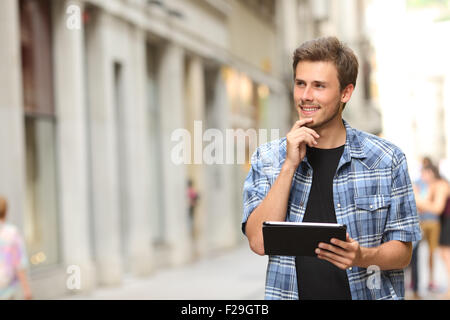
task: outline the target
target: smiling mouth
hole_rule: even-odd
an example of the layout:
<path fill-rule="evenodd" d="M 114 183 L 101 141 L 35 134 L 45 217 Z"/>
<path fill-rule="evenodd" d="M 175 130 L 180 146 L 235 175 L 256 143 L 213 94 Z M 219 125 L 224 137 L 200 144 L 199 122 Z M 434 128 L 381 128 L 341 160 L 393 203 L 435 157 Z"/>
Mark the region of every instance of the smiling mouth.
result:
<path fill-rule="evenodd" d="M 313 106 L 300 106 L 301 110 L 304 112 L 309 113 L 313 113 L 319 110 L 320 108 L 321 107 Z"/>

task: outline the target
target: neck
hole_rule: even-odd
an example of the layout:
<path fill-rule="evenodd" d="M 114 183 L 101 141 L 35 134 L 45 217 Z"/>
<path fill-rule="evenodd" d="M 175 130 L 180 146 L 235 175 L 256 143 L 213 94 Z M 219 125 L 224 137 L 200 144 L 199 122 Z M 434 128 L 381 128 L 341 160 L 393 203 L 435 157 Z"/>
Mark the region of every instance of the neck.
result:
<path fill-rule="evenodd" d="M 337 120 L 330 123 L 325 127 L 321 127 L 314 130 L 321 136 L 317 139 L 318 145 L 314 146 L 317 148 L 324 149 L 330 149 L 339 147 L 345 144 L 346 140 L 346 131 L 341 116 L 336 119 Z"/>

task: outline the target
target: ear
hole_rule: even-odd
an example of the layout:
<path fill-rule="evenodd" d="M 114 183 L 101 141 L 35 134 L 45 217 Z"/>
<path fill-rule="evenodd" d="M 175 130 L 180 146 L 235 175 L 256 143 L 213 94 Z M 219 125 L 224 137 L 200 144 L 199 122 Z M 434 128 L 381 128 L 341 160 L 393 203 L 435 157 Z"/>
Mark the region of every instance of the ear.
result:
<path fill-rule="evenodd" d="M 343 103 L 347 103 L 350 99 L 354 90 L 354 86 L 353 84 L 349 84 L 341 93 L 341 102 Z"/>

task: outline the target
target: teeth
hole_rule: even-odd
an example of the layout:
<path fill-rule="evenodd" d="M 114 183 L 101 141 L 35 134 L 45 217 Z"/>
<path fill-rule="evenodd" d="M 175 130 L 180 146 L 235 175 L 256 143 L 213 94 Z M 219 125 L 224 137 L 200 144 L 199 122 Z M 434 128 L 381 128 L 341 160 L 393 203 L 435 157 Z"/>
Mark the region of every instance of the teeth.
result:
<path fill-rule="evenodd" d="M 314 111 L 319 109 L 317 108 L 303 108 L 303 110 L 308 111 Z"/>

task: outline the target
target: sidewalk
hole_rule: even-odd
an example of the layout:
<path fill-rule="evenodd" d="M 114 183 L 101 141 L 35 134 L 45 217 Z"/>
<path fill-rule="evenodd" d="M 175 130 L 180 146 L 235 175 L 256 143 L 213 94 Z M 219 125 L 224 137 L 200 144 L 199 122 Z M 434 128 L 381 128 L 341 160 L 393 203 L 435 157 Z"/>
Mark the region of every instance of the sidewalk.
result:
<path fill-rule="evenodd" d="M 419 284 L 419 293 L 420 297 L 424 300 L 440 300 L 443 293 L 445 293 L 447 288 L 447 275 L 445 266 L 439 253 L 439 248 L 434 254 L 434 282 L 439 286 L 437 292 L 429 292 L 427 289 L 429 276 L 428 255 L 429 250 L 426 241 L 422 240 L 419 245 L 418 262 Z M 411 290 L 408 286 L 410 283 L 410 268 L 405 273 L 406 299 L 413 299 L 413 294 Z"/>
<path fill-rule="evenodd" d="M 142 300 L 202 300 L 260 300 L 264 298 L 264 289 L 267 258 L 259 256 L 251 252 L 246 244 L 235 249 L 219 253 L 212 257 L 205 258 L 187 265 L 175 268 L 163 269 L 158 270 L 148 278 L 125 277 L 123 283 L 120 287 L 100 288 L 90 294 L 82 295 L 68 295 L 61 299 L 112 300 L 127 300 L 131 299 Z M 428 248 L 426 243 L 422 240 L 419 250 L 419 271 L 420 275 L 419 292 L 422 299 L 431 300 L 439 299 L 439 293 L 431 293 L 426 290 L 428 282 L 428 269 L 427 262 Z M 442 290 L 446 290 L 447 277 L 443 263 L 438 253 L 435 255 L 435 281 Z M 409 285 L 409 269 L 405 276 L 405 286 Z M 406 290 L 406 299 L 412 299 L 411 290 Z"/>
<path fill-rule="evenodd" d="M 261 257 L 251 252 L 248 246 L 244 245 L 233 250 L 223 252 L 213 257 L 206 258 L 181 267 L 157 270 L 152 276 L 145 278 L 126 277 L 120 287 L 100 288 L 90 294 L 82 295 L 69 295 L 61 299 L 114 300 L 145 300 L 149 299 L 160 300 L 182 300 L 186 299 L 193 300 L 201 299 L 212 300 L 260 300 L 264 298 L 265 275 L 267 263 L 267 257 Z"/>

